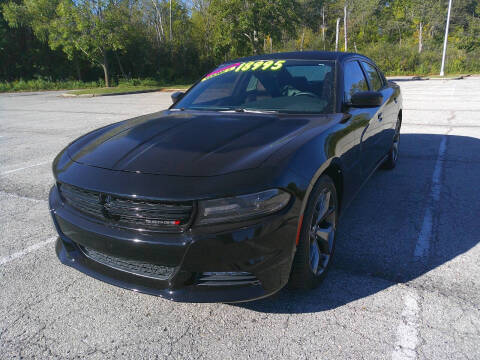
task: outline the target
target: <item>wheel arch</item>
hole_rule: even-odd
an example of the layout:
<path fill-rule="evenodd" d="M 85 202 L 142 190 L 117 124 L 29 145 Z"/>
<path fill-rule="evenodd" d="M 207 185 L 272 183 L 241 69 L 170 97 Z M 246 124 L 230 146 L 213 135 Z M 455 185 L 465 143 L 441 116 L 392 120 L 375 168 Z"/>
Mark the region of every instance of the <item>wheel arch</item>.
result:
<path fill-rule="evenodd" d="M 340 212 L 342 208 L 342 204 L 344 187 L 344 181 L 342 168 L 335 162 L 334 162 L 330 164 L 330 166 L 321 174 L 325 174 L 329 176 L 333 181 L 336 189 L 339 208 L 339 212 Z"/>
<path fill-rule="evenodd" d="M 306 192 L 302 204 L 300 213 L 302 217 L 310 199 L 310 196 L 319 178 L 323 175 L 328 175 L 334 182 L 337 193 L 338 200 L 339 204 L 339 210 L 341 211 L 344 189 L 344 176 L 343 167 L 339 158 L 333 158 L 323 164 L 316 172 L 312 178 L 310 182 Z"/>
<path fill-rule="evenodd" d="M 344 189 L 344 174 L 342 165 L 340 159 L 336 158 L 333 158 L 323 164 L 317 171 L 310 182 L 304 197 L 302 203 L 300 214 L 297 231 L 296 244 L 298 245 L 302 227 L 303 223 L 303 216 L 305 212 L 311 196 L 313 190 L 319 179 L 322 175 L 327 175 L 331 178 L 334 183 L 337 194 L 339 215 L 342 208 L 342 204 Z"/>

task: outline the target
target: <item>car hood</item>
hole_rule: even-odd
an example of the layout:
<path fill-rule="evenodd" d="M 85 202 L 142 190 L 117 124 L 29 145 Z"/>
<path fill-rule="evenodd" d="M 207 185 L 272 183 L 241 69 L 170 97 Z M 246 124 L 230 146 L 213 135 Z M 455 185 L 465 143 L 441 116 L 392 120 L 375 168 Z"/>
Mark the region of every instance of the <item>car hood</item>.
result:
<path fill-rule="evenodd" d="M 309 128 L 311 119 L 291 115 L 281 116 L 269 114 L 174 111 L 161 112 L 131 119 L 96 130 L 76 140 L 66 150 L 73 161 L 87 165 L 114 170 L 155 174 L 186 176 L 213 176 L 258 167 L 281 147 Z M 318 121 L 326 123 L 326 117 L 322 119 Z"/>

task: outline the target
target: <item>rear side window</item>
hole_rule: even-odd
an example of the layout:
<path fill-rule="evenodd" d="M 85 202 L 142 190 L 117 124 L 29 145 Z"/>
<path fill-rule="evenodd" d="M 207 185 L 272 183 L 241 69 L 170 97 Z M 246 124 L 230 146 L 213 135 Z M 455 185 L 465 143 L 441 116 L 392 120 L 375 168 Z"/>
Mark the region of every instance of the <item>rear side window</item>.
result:
<path fill-rule="evenodd" d="M 344 87 L 345 93 L 344 98 L 347 103 L 351 101 L 352 95 L 358 92 L 364 91 L 368 91 L 368 85 L 363 72 L 358 62 L 356 61 L 349 61 L 344 66 Z"/>
<path fill-rule="evenodd" d="M 379 74 L 378 73 L 375 67 L 374 67 L 368 63 L 364 62 L 362 62 L 362 64 L 365 70 L 367 76 L 370 82 L 373 91 L 378 91 L 382 89 L 383 87 L 383 81 Z"/>

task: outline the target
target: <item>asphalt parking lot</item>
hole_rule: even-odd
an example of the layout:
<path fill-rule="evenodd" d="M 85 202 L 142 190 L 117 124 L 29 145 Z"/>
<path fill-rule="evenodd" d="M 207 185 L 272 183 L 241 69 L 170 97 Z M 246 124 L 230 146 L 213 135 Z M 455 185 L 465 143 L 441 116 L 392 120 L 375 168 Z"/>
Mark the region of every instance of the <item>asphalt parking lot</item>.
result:
<path fill-rule="evenodd" d="M 480 359 L 480 77 L 461 80 L 400 81 L 404 97 L 404 115 L 399 165 L 394 171 L 380 171 L 375 174 L 344 215 L 339 227 L 335 263 L 325 282 L 315 291 L 299 293 L 284 290 L 272 298 L 245 304 L 182 304 L 125 290 L 97 281 L 59 263 L 54 252 L 55 233 L 48 211 L 47 196 L 52 182 L 51 163 L 55 155 L 72 140 L 90 130 L 117 121 L 166 108 L 170 102 L 169 93 L 154 93 L 92 98 L 62 98 L 59 92 L 0 94 L 0 297 L 0 358 L 72 358 L 105 359 L 116 358 L 261 359 L 265 358 L 360 359 Z"/>

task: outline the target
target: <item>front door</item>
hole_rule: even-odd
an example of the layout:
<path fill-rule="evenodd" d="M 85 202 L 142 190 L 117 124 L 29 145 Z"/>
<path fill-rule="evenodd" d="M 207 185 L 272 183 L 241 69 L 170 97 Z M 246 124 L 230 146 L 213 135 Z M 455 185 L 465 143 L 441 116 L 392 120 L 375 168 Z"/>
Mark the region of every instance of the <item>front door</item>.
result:
<path fill-rule="evenodd" d="M 379 123 L 382 121 L 381 116 L 381 107 L 367 108 L 358 108 L 348 107 L 347 112 L 352 116 L 352 120 L 358 127 L 357 133 L 360 138 L 360 150 L 362 174 L 362 181 L 371 173 L 378 162 L 379 153 L 376 134 L 378 133 Z M 351 96 L 357 92 L 369 91 L 369 84 L 361 67 L 359 61 L 349 61 L 344 64 L 344 103 L 347 104 L 351 103 Z"/>
<path fill-rule="evenodd" d="M 387 154 L 392 146 L 393 136 L 392 130 L 394 129 L 395 124 L 392 124 L 392 117 L 396 119 L 392 98 L 393 94 L 393 89 L 389 87 L 372 64 L 362 61 L 361 63 L 368 81 L 369 83 L 370 90 L 380 92 L 383 96 L 383 102 L 371 124 L 370 131 L 374 141 L 373 145 L 376 159 L 378 161 L 384 158 Z"/>

